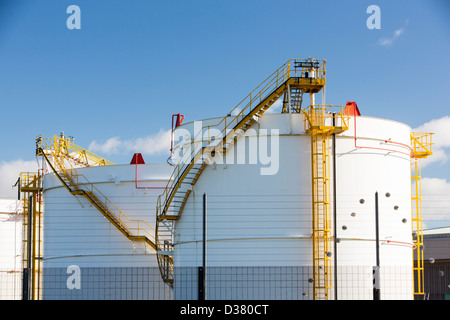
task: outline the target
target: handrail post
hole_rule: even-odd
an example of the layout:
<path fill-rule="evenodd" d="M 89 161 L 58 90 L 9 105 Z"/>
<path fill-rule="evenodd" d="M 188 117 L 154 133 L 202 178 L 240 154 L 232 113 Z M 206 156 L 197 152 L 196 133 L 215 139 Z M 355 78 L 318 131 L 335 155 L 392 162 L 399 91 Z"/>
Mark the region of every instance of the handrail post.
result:
<path fill-rule="evenodd" d="M 288 61 L 287 70 L 287 80 L 290 76 L 290 66 L 291 60 Z"/>

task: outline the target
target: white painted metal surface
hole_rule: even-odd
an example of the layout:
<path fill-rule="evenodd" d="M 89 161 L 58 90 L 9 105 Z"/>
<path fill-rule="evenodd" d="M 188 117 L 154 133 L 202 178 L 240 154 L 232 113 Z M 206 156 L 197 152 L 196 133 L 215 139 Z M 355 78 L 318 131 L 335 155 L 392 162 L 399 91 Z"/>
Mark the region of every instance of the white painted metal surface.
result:
<path fill-rule="evenodd" d="M 154 249 L 140 241 L 131 241 L 111 223 L 82 195 L 73 196 L 62 184 L 52 172 L 44 176 L 44 250 L 43 259 L 44 299 L 63 299 L 67 298 L 94 299 L 99 298 L 110 299 L 143 299 L 157 299 L 166 298 L 165 291 L 159 292 L 147 286 L 163 286 L 159 273 Z M 169 178 L 173 168 L 168 165 L 143 164 L 139 165 L 125 165 L 79 168 L 78 173 L 83 175 L 131 220 L 144 220 L 154 227 L 156 200 Z M 66 286 L 66 281 L 72 275 L 71 266 L 81 269 L 82 292 L 78 296 L 76 288 L 70 291 Z M 58 284 L 59 294 L 52 291 L 52 281 Z M 95 276 L 90 274 L 95 283 L 89 284 L 88 273 L 96 272 Z M 109 295 L 121 290 L 122 294 L 115 296 Z M 145 291 L 149 291 L 153 296 L 141 295 Z M 131 286 L 138 293 L 130 295 Z M 137 223 L 126 223 L 130 226 L 137 227 Z M 120 282 L 124 287 L 114 289 Z M 153 237 L 155 231 L 149 230 Z M 148 228 L 141 223 L 140 227 Z"/>
<path fill-rule="evenodd" d="M 310 136 L 305 133 L 302 114 L 265 114 L 236 144 L 223 161 L 209 166 L 204 170 L 190 195 L 180 219 L 176 224 L 176 237 L 174 253 L 175 269 L 190 268 L 202 265 L 202 196 L 205 192 L 208 197 L 207 220 L 207 267 L 308 267 L 312 266 L 311 213 L 311 153 Z M 342 299 L 372 299 L 372 268 L 376 263 L 375 222 L 375 192 L 379 193 L 379 228 L 382 295 L 384 299 L 412 299 L 411 192 L 409 145 L 411 128 L 401 123 L 388 120 L 361 116 L 351 119 L 349 130 L 336 136 L 336 190 L 337 220 L 332 222 L 337 234 L 337 251 L 332 253 L 332 262 L 337 255 L 337 266 L 338 296 Z M 193 122 L 178 127 L 174 137 L 185 137 L 185 142 L 193 137 Z M 174 153 L 181 154 L 181 143 L 174 147 Z M 178 297 L 187 298 L 191 297 L 180 291 Z M 308 297 L 308 288 L 303 288 L 303 296 Z M 331 142 L 330 144 L 330 168 L 332 168 Z M 177 278 L 183 281 L 181 272 Z M 329 175 L 333 180 L 332 169 Z M 354 287 L 348 288 L 350 282 Z M 214 122 L 210 119 L 204 122 Z"/>

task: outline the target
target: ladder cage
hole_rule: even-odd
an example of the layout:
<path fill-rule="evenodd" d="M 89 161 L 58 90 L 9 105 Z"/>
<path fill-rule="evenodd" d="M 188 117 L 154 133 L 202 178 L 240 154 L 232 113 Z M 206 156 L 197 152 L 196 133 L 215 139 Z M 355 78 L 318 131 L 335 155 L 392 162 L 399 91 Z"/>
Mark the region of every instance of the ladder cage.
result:
<path fill-rule="evenodd" d="M 421 170 L 421 159 L 424 159 L 433 154 L 432 149 L 432 133 L 416 132 L 412 132 L 410 136 L 411 142 L 411 156 L 413 160 L 411 171 L 411 179 L 412 223 L 413 244 L 414 244 L 412 252 L 413 274 L 414 295 L 424 295 L 424 254 L 423 231 L 422 189 L 421 182 L 422 175 Z"/>

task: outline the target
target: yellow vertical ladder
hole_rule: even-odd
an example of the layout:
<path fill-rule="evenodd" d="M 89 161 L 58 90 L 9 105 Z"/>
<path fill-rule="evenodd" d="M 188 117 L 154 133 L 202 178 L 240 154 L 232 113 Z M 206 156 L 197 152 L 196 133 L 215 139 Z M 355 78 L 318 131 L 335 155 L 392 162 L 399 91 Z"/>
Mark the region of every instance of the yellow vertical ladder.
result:
<path fill-rule="evenodd" d="M 331 237 L 330 202 L 329 195 L 329 155 L 328 149 L 329 136 L 328 132 L 311 131 L 311 150 L 312 172 L 312 217 L 313 259 L 314 281 L 314 299 L 319 300 L 325 300 L 329 298 L 328 294 L 331 287 L 331 279 L 330 275 L 331 271 L 330 255 Z"/>
<path fill-rule="evenodd" d="M 412 165 L 411 176 L 411 182 L 412 190 L 411 194 L 412 206 L 412 232 L 416 234 L 415 240 L 413 237 L 414 248 L 413 246 L 413 275 L 414 295 L 424 295 L 424 267 L 423 224 L 422 199 L 421 176 L 421 159 L 426 158 L 432 154 L 431 145 L 432 147 L 432 134 L 428 133 L 411 133 L 412 158 L 415 160 Z"/>
<path fill-rule="evenodd" d="M 215 124 L 203 126 L 193 139 L 189 150 L 178 162 L 162 194 L 158 197 L 156 209 L 156 242 L 158 263 L 163 281 L 173 284 L 173 266 L 174 232 L 176 221 L 180 218 L 191 191 L 205 168 L 207 164 L 205 159 L 213 152 L 226 153 L 243 134 L 284 94 L 288 93 L 289 106 L 283 106 L 283 112 L 300 112 L 300 105 L 302 101 L 303 93 L 318 93 L 325 84 L 326 65 L 325 60 L 307 59 L 291 59 L 275 71 L 224 117 L 219 120 Z M 209 133 L 210 129 L 215 129 L 220 132 L 218 145 Z M 199 148 L 194 147 L 198 144 Z"/>
<path fill-rule="evenodd" d="M 313 252 L 313 298 L 316 300 L 327 300 L 330 298 L 331 282 L 331 257 L 332 223 L 331 219 L 330 182 L 329 170 L 330 165 L 329 158 L 329 147 L 330 135 L 334 133 L 340 133 L 348 129 L 349 116 L 344 114 L 345 106 L 331 106 L 311 105 L 303 111 L 304 115 L 305 131 L 310 134 L 311 138 L 312 208 L 312 230 Z M 338 110 L 334 112 L 331 110 Z"/>

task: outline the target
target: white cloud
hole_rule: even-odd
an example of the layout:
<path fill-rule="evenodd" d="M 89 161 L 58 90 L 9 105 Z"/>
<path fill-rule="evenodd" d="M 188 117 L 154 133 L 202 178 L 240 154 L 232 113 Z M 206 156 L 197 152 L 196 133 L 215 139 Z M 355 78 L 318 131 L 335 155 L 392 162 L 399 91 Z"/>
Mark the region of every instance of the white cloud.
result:
<path fill-rule="evenodd" d="M 240 113 L 242 109 L 238 108 L 235 109 L 234 108 L 230 115 L 232 116 L 236 116 Z"/>
<path fill-rule="evenodd" d="M 433 145 L 432 147 L 433 155 L 429 157 L 424 161 L 422 161 L 422 167 L 428 166 L 432 163 L 440 163 L 442 164 L 447 162 L 450 156 L 448 153 L 450 152 L 450 116 L 445 116 L 438 119 L 434 119 L 412 130 L 414 132 L 423 132 L 434 133 L 432 137 Z"/>
<path fill-rule="evenodd" d="M 424 228 L 443 226 L 450 226 L 450 183 L 446 179 L 434 178 L 422 178 L 422 204 L 423 212 Z"/>
<path fill-rule="evenodd" d="M 422 202 L 423 210 L 424 228 L 432 228 L 440 226 L 450 226 L 450 182 L 445 179 L 439 178 L 428 178 L 422 177 Z M 421 163 L 422 168 L 434 164 L 443 164 L 447 163 L 450 157 L 450 116 L 445 116 L 441 118 L 429 121 L 412 130 L 414 132 L 423 132 L 434 133 L 432 137 L 433 144 L 432 147 L 433 154 Z"/>
<path fill-rule="evenodd" d="M 277 101 L 272 104 L 272 105 L 265 113 L 271 114 L 272 113 L 281 113 L 283 105 L 283 99 L 281 98 L 280 97 Z"/>
<path fill-rule="evenodd" d="M 13 188 L 13 186 L 17 180 L 21 172 L 37 172 L 38 168 L 37 161 L 35 160 L 32 161 L 18 160 L 7 162 L 0 162 L 0 198 L 17 198 L 17 194 L 18 190 L 17 187 Z"/>
<path fill-rule="evenodd" d="M 402 28 L 395 30 L 393 34 L 390 38 L 383 38 L 379 39 L 379 44 L 383 46 L 389 46 L 393 44 L 396 39 L 397 38 L 402 34 L 404 33 L 404 29 L 402 26 Z"/>
<path fill-rule="evenodd" d="M 122 142 L 121 142 L 119 137 L 113 137 L 108 139 L 105 143 L 98 143 L 97 141 L 93 140 L 87 149 L 94 152 L 98 152 L 106 154 L 115 154 L 119 153 L 119 149 Z"/>
<path fill-rule="evenodd" d="M 106 154 L 108 155 L 134 153 L 136 152 L 151 155 L 168 153 L 170 150 L 171 130 L 165 131 L 161 129 L 158 133 L 144 137 L 127 140 L 123 140 L 119 137 L 114 137 L 110 138 L 104 143 L 92 141 L 88 148 L 91 151 Z"/>
<path fill-rule="evenodd" d="M 432 195 L 449 195 L 450 197 L 450 183 L 449 181 L 448 183 L 446 179 L 434 178 L 422 178 L 422 190 L 423 194 Z"/>
<path fill-rule="evenodd" d="M 282 108 L 283 104 L 283 100 L 282 97 L 275 101 L 270 108 L 265 111 L 266 114 L 279 113 L 281 113 Z M 234 116 L 238 115 L 241 111 L 240 107 L 232 111 L 230 115 L 233 116 Z"/>
<path fill-rule="evenodd" d="M 401 36 L 404 33 L 409 22 L 409 20 L 406 20 L 403 26 L 400 28 L 394 31 L 394 32 L 391 37 L 385 38 L 387 37 L 380 38 L 378 43 L 382 46 L 391 46 L 397 38 Z"/>

